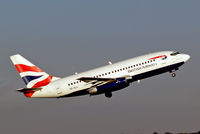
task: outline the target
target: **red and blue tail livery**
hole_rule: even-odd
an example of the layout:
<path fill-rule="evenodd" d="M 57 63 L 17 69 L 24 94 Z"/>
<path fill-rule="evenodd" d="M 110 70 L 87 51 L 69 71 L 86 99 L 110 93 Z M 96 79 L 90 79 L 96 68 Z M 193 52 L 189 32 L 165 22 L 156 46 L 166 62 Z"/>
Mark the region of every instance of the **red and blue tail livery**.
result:
<path fill-rule="evenodd" d="M 21 55 L 17 54 L 10 57 L 18 72 L 26 85 L 27 88 L 30 88 L 30 90 L 27 90 L 24 92 L 27 97 L 31 97 L 32 96 L 34 92 L 31 88 L 38 88 L 46 86 L 50 83 L 51 83 L 53 78 L 55 79 L 57 77 L 54 77 L 48 74 L 33 64 L 23 57 Z"/>

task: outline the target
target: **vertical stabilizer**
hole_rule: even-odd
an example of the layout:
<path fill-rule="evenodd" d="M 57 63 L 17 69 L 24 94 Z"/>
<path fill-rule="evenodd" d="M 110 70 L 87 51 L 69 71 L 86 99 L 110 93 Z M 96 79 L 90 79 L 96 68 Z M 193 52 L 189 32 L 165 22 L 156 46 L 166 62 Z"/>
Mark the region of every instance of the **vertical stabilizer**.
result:
<path fill-rule="evenodd" d="M 28 88 L 37 88 L 42 87 L 47 85 L 53 81 L 58 79 L 60 78 L 54 77 L 48 74 L 39 68 L 23 57 L 21 55 L 17 54 L 16 55 L 10 56 L 10 58 L 17 70 L 27 87 Z"/>

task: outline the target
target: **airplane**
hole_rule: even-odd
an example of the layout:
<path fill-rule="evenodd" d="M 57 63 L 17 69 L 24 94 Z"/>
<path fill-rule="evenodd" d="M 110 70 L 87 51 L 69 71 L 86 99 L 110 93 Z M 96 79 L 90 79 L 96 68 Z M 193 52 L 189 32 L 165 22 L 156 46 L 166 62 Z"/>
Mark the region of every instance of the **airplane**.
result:
<path fill-rule="evenodd" d="M 150 77 L 164 73 L 170 72 L 172 77 L 175 77 L 176 75 L 175 71 L 190 59 L 190 55 L 180 53 L 176 51 L 162 51 L 160 52 L 156 52 L 133 58 L 123 61 L 115 63 L 113 64 L 110 60 L 108 65 L 95 69 L 81 73 L 76 73 L 73 75 L 63 78 L 57 77 L 50 75 L 39 68 L 23 57 L 19 54 L 14 55 L 9 57 L 26 85 L 26 88 L 18 89 L 16 90 L 22 93 L 29 98 L 56 98 L 71 97 L 85 95 L 89 95 L 91 96 L 103 94 L 108 98 L 112 98 L 112 92 L 128 87 L 132 82 L 136 82 L 140 83 L 141 80 Z"/>

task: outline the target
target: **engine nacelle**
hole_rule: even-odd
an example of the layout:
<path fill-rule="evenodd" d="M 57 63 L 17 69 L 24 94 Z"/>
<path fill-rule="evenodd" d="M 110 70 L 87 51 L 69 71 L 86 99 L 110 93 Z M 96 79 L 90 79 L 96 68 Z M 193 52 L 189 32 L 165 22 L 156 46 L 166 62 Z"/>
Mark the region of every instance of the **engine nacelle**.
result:
<path fill-rule="evenodd" d="M 90 94 L 98 94 L 107 92 L 111 92 L 114 91 L 119 90 L 128 86 L 129 86 L 129 83 L 127 79 L 125 78 L 121 78 L 117 79 L 117 81 L 106 84 L 95 88 L 91 88 L 89 91 Z"/>
<path fill-rule="evenodd" d="M 89 91 L 90 94 L 94 94 L 98 92 L 98 89 L 96 88 L 91 88 Z"/>

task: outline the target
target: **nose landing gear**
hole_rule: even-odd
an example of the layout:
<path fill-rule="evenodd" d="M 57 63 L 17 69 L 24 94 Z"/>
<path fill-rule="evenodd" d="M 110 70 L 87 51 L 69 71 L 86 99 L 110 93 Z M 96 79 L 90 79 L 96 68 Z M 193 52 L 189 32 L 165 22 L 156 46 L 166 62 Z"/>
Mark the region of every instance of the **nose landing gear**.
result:
<path fill-rule="evenodd" d="M 176 77 L 176 73 L 172 72 L 174 73 L 171 73 L 172 78 L 173 77 Z"/>
<path fill-rule="evenodd" d="M 171 71 L 170 72 L 172 77 L 176 77 L 176 75 L 175 71 L 177 71 L 179 69 L 177 68 Z"/>

